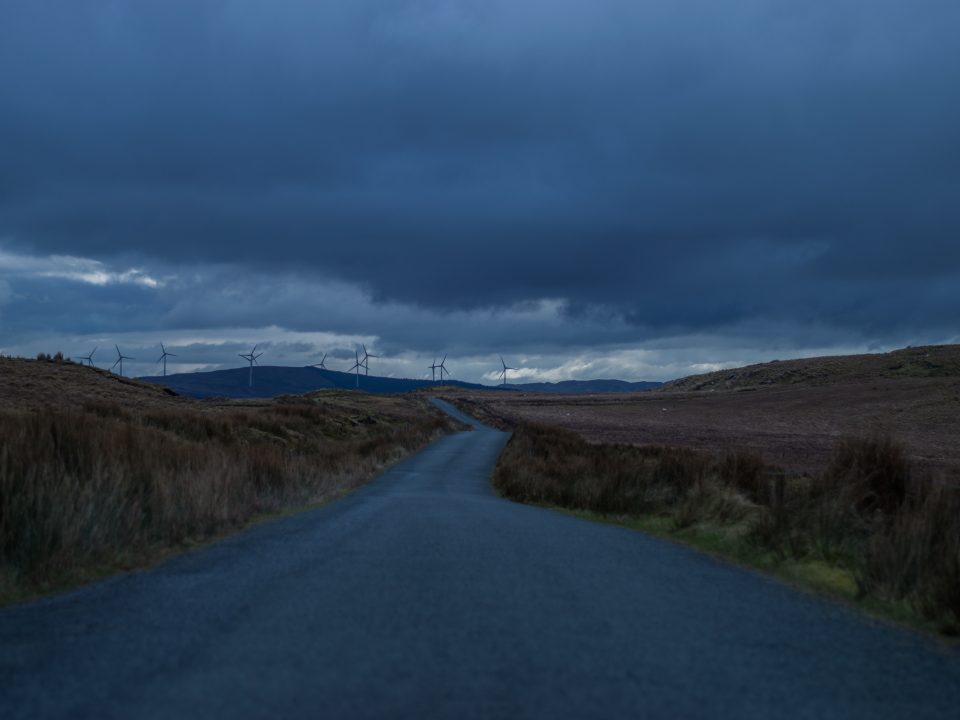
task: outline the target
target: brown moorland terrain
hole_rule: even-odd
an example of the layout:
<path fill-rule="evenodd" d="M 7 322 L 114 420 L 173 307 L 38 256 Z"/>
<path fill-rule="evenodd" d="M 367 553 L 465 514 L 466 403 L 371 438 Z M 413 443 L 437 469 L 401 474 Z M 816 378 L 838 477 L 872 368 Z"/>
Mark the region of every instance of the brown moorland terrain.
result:
<path fill-rule="evenodd" d="M 766 461 L 792 472 L 813 473 L 825 467 L 839 438 L 879 432 L 893 436 L 905 445 L 912 461 L 936 475 L 960 481 L 960 345 L 911 348 L 885 354 L 816 358 L 767 363 L 680 379 L 648 393 L 560 396 L 521 393 L 455 393 L 462 405 L 495 421 L 543 423 L 572 430 L 591 442 L 666 445 L 716 451 L 743 449 L 759 452 Z"/>
<path fill-rule="evenodd" d="M 450 399 L 477 416 L 515 430 L 492 479 L 500 494 L 515 500 L 568 509 L 676 538 L 904 621 L 952 635 L 960 634 L 960 432 L 960 347 L 942 346 L 884 354 L 770 363 L 679 380 L 659 390 L 634 395 L 536 396 L 513 393 L 462 394 L 448 389 Z"/>
<path fill-rule="evenodd" d="M 69 362 L 0 358 L 0 601 L 10 601 L 81 582 L 120 569 L 141 566 L 173 550 L 223 534 L 265 514 L 324 501 L 362 484 L 388 465 L 452 428 L 450 420 L 421 397 L 330 391 L 265 400 L 195 400 L 175 396 L 168 390 Z"/>

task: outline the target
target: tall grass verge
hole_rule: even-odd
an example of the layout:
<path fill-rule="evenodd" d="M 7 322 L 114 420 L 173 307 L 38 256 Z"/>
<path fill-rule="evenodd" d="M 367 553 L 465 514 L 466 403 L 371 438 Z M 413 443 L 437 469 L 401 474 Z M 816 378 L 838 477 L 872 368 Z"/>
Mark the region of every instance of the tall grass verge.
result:
<path fill-rule="evenodd" d="M 855 598 L 871 608 L 952 634 L 960 632 L 960 490 L 918 473 L 912 468 L 903 446 L 885 434 L 839 440 L 829 466 L 817 477 L 789 477 L 755 453 L 741 450 L 715 454 L 675 447 L 592 444 L 571 431 L 533 424 L 518 426 L 494 473 L 494 487 L 507 498 L 619 518 L 647 518 L 658 530 L 686 538 L 705 533 L 712 538 L 705 546 L 770 569 L 800 564 L 816 569 L 818 578 L 848 579 Z"/>
<path fill-rule="evenodd" d="M 425 407 L 397 416 L 364 413 L 306 399 L 257 407 L 201 411 L 192 407 L 130 411 L 117 404 L 93 403 L 67 411 L 0 412 L 0 599 L 13 600 L 68 585 L 119 567 L 140 565 L 172 548 L 207 539 L 239 527 L 261 514 L 319 501 L 359 485 L 388 464 L 428 442 L 447 427 L 447 421 Z"/>

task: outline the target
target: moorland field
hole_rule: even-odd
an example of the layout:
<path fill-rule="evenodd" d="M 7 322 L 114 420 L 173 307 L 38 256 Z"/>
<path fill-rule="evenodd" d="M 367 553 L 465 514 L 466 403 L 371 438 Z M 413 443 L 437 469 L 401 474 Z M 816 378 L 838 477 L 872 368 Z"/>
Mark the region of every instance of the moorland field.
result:
<path fill-rule="evenodd" d="M 219 536 L 265 515 L 329 500 L 365 482 L 393 462 L 453 428 L 449 420 L 420 396 L 368 395 L 335 390 L 264 400 L 195 400 L 177 396 L 163 388 L 69 362 L 0 358 L 0 601 L 14 601 L 76 584 L 117 570 L 142 566 L 175 551 Z"/>
<path fill-rule="evenodd" d="M 669 445 L 710 451 L 751 450 L 790 472 L 814 473 L 827 465 L 839 438 L 878 432 L 891 435 L 903 444 L 912 461 L 938 475 L 960 479 L 960 346 L 950 345 L 907 349 L 884 354 L 818 358 L 775 362 L 683 378 L 648 392 L 617 395 L 552 396 L 526 393 L 459 394 L 466 405 L 480 405 L 474 410 L 497 423 L 542 423 L 571 430 L 590 442 Z"/>
<path fill-rule="evenodd" d="M 510 499 L 568 509 L 677 538 L 905 621 L 952 634 L 960 632 L 960 394 L 960 346 L 939 346 L 907 349 L 885 354 L 775 362 L 681 379 L 650 392 L 616 396 L 552 397 L 517 393 L 487 394 L 448 392 L 449 399 L 478 418 L 515 432 L 495 471 L 494 487 Z"/>

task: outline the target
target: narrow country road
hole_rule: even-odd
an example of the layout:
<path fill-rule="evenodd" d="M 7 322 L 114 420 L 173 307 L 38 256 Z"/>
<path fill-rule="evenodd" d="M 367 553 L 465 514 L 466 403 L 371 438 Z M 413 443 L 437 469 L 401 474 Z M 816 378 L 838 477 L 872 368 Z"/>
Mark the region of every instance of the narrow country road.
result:
<path fill-rule="evenodd" d="M 0 718 L 569 718 L 796 718 L 949 718 L 960 714 L 960 651 L 868 619 L 768 579 L 643 534 L 496 499 L 488 486 L 490 472 L 508 436 L 479 426 L 446 438 L 403 462 L 360 491 L 328 506 L 263 525 L 150 570 L 115 578 L 66 595 L 0 611 Z"/>

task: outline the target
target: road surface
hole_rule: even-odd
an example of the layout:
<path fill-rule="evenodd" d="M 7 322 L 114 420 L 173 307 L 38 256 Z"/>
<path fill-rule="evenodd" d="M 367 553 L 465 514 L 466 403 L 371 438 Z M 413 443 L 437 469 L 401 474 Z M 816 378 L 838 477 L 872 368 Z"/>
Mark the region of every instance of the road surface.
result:
<path fill-rule="evenodd" d="M 487 478 L 508 436 L 482 427 L 445 438 L 403 462 L 360 491 L 329 506 L 262 525 L 144 572 L 117 577 L 55 598 L 0 611 L 0 718 L 283 718 L 600 718 L 793 717 L 945 718 L 960 716 L 960 653 L 929 639 L 875 622 L 762 576 L 639 533 L 499 500 L 490 491 Z"/>

